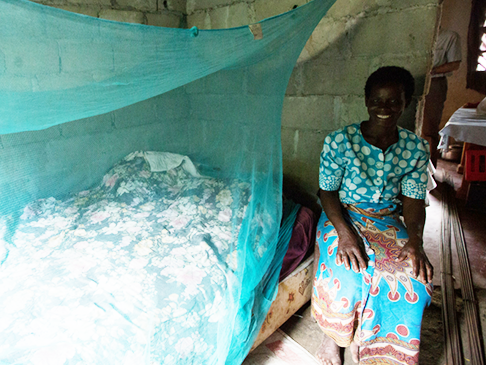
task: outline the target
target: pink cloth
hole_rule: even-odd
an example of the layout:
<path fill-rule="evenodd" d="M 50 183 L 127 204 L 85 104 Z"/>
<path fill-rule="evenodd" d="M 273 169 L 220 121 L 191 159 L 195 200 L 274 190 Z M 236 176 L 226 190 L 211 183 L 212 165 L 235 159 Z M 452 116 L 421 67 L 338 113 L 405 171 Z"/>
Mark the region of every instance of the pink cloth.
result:
<path fill-rule="evenodd" d="M 283 265 L 280 274 L 279 280 L 281 281 L 291 273 L 300 264 L 307 254 L 315 244 L 316 226 L 316 216 L 311 210 L 302 206 L 297 214 L 287 252 L 283 260 Z"/>

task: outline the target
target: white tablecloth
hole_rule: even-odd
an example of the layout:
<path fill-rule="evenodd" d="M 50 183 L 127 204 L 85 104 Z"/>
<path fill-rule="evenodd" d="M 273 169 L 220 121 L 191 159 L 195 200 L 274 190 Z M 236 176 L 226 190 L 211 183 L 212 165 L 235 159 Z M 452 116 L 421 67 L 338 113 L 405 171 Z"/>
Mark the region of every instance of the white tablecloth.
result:
<path fill-rule="evenodd" d="M 460 108 L 451 116 L 444 128 L 439 131 L 441 138 L 438 148 L 441 149 L 446 149 L 449 144 L 449 136 L 454 138 L 455 140 L 465 142 L 486 146 L 486 115 L 477 114 L 476 108 Z"/>

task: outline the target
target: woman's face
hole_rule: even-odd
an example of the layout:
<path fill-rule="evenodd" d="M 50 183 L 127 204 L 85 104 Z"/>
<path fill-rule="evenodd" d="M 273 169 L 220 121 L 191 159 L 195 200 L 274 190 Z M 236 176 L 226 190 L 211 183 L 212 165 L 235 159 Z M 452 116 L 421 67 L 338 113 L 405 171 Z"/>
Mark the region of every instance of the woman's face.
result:
<path fill-rule="evenodd" d="M 405 97 L 405 93 L 402 85 L 391 83 L 392 84 L 377 85 L 373 86 L 369 96 L 366 100 L 366 104 L 370 118 L 370 122 L 377 123 L 388 126 L 396 126 L 399 119 L 407 105 Z"/>

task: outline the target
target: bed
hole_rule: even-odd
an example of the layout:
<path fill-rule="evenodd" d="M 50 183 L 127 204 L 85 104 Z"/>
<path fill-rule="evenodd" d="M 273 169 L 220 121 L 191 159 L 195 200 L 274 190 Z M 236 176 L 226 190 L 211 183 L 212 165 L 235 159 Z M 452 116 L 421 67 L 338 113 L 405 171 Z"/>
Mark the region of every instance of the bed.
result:
<path fill-rule="evenodd" d="M 221 179 L 199 176 L 189 159 L 163 172 L 153 172 L 144 152 L 136 152 L 129 155 L 109 171 L 97 187 L 62 199 L 47 198 L 35 201 L 25 207 L 14 235 L 8 249 L 0 271 L 0 363 L 19 364 L 141 364 L 150 359 L 151 363 L 176 364 L 188 363 L 199 364 L 212 363 L 220 335 L 231 335 L 231 325 L 224 329 L 225 316 L 231 315 L 230 297 L 234 294 L 236 258 L 232 256 L 238 235 L 233 222 L 241 224 L 249 198 L 249 184 L 235 179 Z"/>
<path fill-rule="evenodd" d="M 122 23 L 79 15 L 23 0 L 0 1 L 0 28 L 5 36 L 1 51 L 6 64 L 0 89 L 0 240 L 0 364 L 147 364 L 240 364 L 254 341 L 276 292 L 285 246 L 278 246 L 282 185 L 281 112 L 290 75 L 301 51 L 316 25 L 332 5 L 333 0 L 315 0 L 282 15 L 258 22 L 263 37 L 255 37 L 248 25 L 224 30 L 172 29 Z M 118 164 L 113 165 L 131 151 L 151 151 L 165 150 L 191 156 L 198 169 L 186 158 L 172 155 L 154 168 L 146 152 L 130 154 Z"/>
<path fill-rule="evenodd" d="M 172 153 L 134 152 L 115 165 L 103 178 L 99 186 L 59 199 L 51 198 L 36 200 L 22 210 L 17 228 L 9 243 L 1 242 L 6 250 L 0 272 L 0 363 L 21 364 L 131 364 L 153 363 L 174 364 L 202 364 L 219 362 L 214 356 L 221 335 L 232 336 L 232 327 L 226 316 L 235 316 L 232 300 L 238 281 L 235 276 L 237 261 L 234 248 L 250 197 L 250 184 L 237 179 L 218 179 L 200 175 L 190 158 Z M 279 284 L 279 291 L 253 348 L 272 333 L 309 299 L 313 261 L 309 258 L 294 271 L 307 252 L 311 239 L 301 236 L 312 229 L 308 211 L 295 204 L 285 204 L 284 220 L 293 237 L 282 274 L 288 276 Z M 301 213 L 295 225 L 297 212 Z M 0 226 L 5 230 L 5 221 Z"/>

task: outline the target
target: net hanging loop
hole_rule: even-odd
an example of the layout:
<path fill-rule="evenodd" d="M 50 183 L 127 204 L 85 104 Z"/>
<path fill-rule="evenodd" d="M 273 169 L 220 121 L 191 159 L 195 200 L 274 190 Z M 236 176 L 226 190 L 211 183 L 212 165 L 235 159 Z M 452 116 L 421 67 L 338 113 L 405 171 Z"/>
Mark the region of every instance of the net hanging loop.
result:
<path fill-rule="evenodd" d="M 197 37 L 199 34 L 199 29 L 195 26 L 193 26 L 190 30 L 191 37 Z"/>

